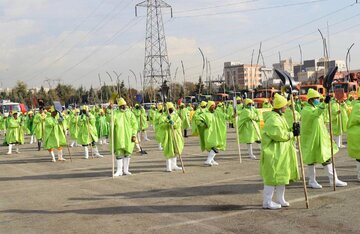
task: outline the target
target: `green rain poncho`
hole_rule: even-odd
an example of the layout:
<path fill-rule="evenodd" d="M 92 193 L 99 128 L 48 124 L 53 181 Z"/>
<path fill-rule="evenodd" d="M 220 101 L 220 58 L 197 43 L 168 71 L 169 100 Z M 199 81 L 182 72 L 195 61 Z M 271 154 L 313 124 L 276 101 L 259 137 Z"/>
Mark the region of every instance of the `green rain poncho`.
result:
<path fill-rule="evenodd" d="M 135 115 L 128 109 L 124 110 L 114 110 L 114 140 L 112 140 L 111 131 L 111 121 L 110 124 L 110 152 L 112 148 L 112 142 L 114 142 L 114 153 L 118 159 L 124 156 L 130 156 L 133 152 L 134 147 L 136 142 L 132 142 L 132 137 L 137 135 L 138 128 L 137 121 Z"/>
<path fill-rule="evenodd" d="M 70 119 L 69 128 L 70 136 L 72 140 L 77 140 L 78 136 L 79 128 L 79 116 L 76 112 L 75 114 L 71 115 L 69 121 Z"/>
<path fill-rule="evenodd" d="M 293 113 L 291 109 L 291 107 L 288 107 L 283 115 L 287 123 L 290 128 L 291 129 L 292 129 L 294 121 L 293 117 Z M 296 122 L 300 122 L 301 117 L 300 113 L 295 110 L 295 116 Z"/>
<path fill-rule="evenodd" d="M 241 111 L 241 112 L 238 119 L 238 125 L 237 123 L 238 129 L 239 139 L 239 143 L 243 143 L 248 144 L 253 143 L 256 141 L 260 141 L 260 139 L 258 136 L 259 133 L 260 135 L 260 131 L 258 123 L 256 123 L 260 121 L 260 118 L 258 114 L 255 110 L 254 108 L 248 109 L 250 108 L 246 108 Z"/>
<path fill-rule="evenodd" d="M 45 113 L 38 113 L 36 114 L 35 114 L 33 122 L 33 131 L 35 135 L 38 140 L 43 138 L 44 130 L 44 126 L 46 115 Z"/>
<path fill-rule="evenodd" d="M 360 159 L 360 146 L 359 142 L 360 136 L 360 101 L 355 101 L 357 102 L 354 102 L 352 111 L 349 118 L 348 125 L 347 133 L 348 149 L 348 153 L 351 158 Z"/>
<path fill-rule="evenodd" d="M 155 138 L 158 143 L 162 143 L 163 134 L 162 130 L 160 126 L 160 121 L 164 114 L 163 112 L 157 111 L 155 114 L 154 120 L 154 124 Z"/>
<path fill-rule="evenodd" d="M 206 108 L 201 108 L 201 107 L 197 109 L 193 117 L 192 124 L 192 135 L 197 136 L 199 136 L 200 141 L 200 145 L 203 152 L 205 150 L 205 146 L 204 127 L 204 113 L 207 111 Z"/>
<path fill-rule="evenodd" d="M 295 102 L 295 110 L 299 112 L 300 113 L 302 109 L 302 103 L 300 99 L 296 99 Z"/>
<path fill-rule="evenodd" d="M 24 141 L 25 137 L 25 133 L 27 132 L 27 121 L 26 116 L 21 115 L 17 118 L 20 119 L 20 123 L 19 136 L 19 142 L 20 144 L 24 144 L 25 140 Z"/>
<path fill-rule="evenodd" d="M 226 146 L 226 125 L 223 124 L 226 123 L 226 117 L 223 113 L 217 112 L 211 113 L 211 112 L 207 110 L 201 116 L 198 127 L 199 127 L 199 132 L 203 131 L 204 136 L 204 140 L 200 142 L 202 151 L 206 150 L 211 152 L 212 148 L 215 148 L 221 150 L 225 150 Z M 200 133 L 200 137 L 201 139 L 201 135 Z"/>
<path fill-rule="evenodd" d="M 78 134 L 77 143 L 83 145 L 88 145 L 92 143 L 93 142 L 97 142 L 98 140 L 98 138 L 95 123 L 95 117 L 90 113 L 89 112 L 89 117 L 84 114 L 80 115 L 79 120 L 79 130 Z"/>
<path fill-rule="evenodd" d="M 134 114 L 138 123 L 138 131 L 143 131 L 147 129 L 148 127 L 148 125 L 146 113 L 145 109 L 143 107 L 139 107 L 139 109 L 135 108 L 132 111 Z"/>
<path fill-rule="evenodd" d="M 34 116 L 32 116 L 28 115 L 26 119 L 27 134 L 28 133 L 31 135 L 35 134 L 34 133 L 33 124 L 34 126 L 33 122 L 34 120 Z"/>
<path fill-rule="evenodd" d="M 285 185 L 292 181 L 298 180 L 299 176 L 297 166 L 297 161 L 296 150 L 293 143 L 293 135 L 284 117 L 273 111 L 265 114 L 265 122 L 262 137 L 262 144 L 260 164 L 260 174 L 262 177 L 265 185 L 273 186 L 280 185 Z"/>
<path fill-rule="evenodd" d="M 200 123 L 202 114 L 203 114 L 205 110 L 206 112 L 206 108 L 204 108 L 198 107 L 198 108 L 195 112 L 192 118 L 192 135 L 195 136 L 200 136 L 200 140 L 204 139 L 203 138 L 203 129 L 199 129 L 198 126 Z"/>
<path fill-rule="evenodd" d="M 172 119 L 174 131 L 172 129 L 169 118 L 167 115 L 162 115 L 162 116 L 159 122 L 159 126 L 163 135 L 161 145 L 162 143 L 164 158 L 169 159 L 175 157 L 179 154 L 181 155 L 184 147 L 184 140 L 182 134 L 181 120 L 179 116 L 174 111 L 170 116 L 171 121 Z"/>
<path fill-rule="evenodd" d="M 155 107 L 151 107 L 149 111 L 148 112 L 148 116 L 149 122 L 152 124 L 150 125 L 154 125 L 155 118 L 156 112 L 156 111 Z"/>
<path fill-rule="evenodd" d="M 234 115 L 234 108 L 232 103 L 230 103 L 227 108 L 227 114 L 229 117 L 229 123 L 233 123 L 232 124 L 235 122 Z"/>
<path fill-rule="evenodd" d="M 20 134 L 20 118 L 15 119 L 14 117 L 10 116 L 7 119 L 7 124 L 6 141 L 9 145 L 10 144 L 20 143 L 21 139 Z"/>
<path fill-rule="evenodd" d="M 188 109 L 184 107 L 179 109 L 178 114 L 181 120 L 182 124 L 182 129 L 188 129 L 190 126 L 190 113 Z"/>
<path fill-rule="evenodd" d="M 344 103 L 338 104 L 340 103 L 334 102 L 331 103 L 332 113 L 332 122 L 333 134 L 336 136 L 338 136 L 342 134 L 347 132 L 348 116 L 348 108 L 346 104 Z M 340 114 L 339 112 L 340 110 Z"/>
<path fill-rule="evenodd" d="M 48 116 L 45 121 L 45 127 L 44 144 L 44 148 L 48 150 L 54 149 L 55 148 L 59 148 L 67 145 L 66 138 L 64 134 L 63 126 L 61 125 L 64 123 L 59 123 L 59 122 L 58 118 L 50 116 Z"/>
<path fill-rule="evenodd" d="M 270 104 L 272 103 L 267 102 L 269 103 L 265 103 L 264 101 L 262 108 L 272 108 L 274 107 Z"/>
<path fill-rule="evenodd" d="M 98 137 L 108 137 L 109 133 L 109 123 L 107 121 L 107 117 L 104 115 L 98 115 L 96 118 L 96 125 Z"/>
<path fill-rule="evenodd" d="M 6 117 L 5 117 L 1 115 L 0 116 L 0 130 L 5 130 L 6 128 L 5 124 L 6 120 Z"/>
<path fill-rule="evenodd" d="M 321 164 L 327 161 L 331 158 L 331 147 L 330 136 L 326 126 L 324 122 L 323 116 L 323 112 L 326 111 L 324 103 L 320 104 L 317 108 L 308 103 L 305 103 L 303 109 L 301 113 L 301 148 L 303 156 L 303 160 L 305 164 Z M 335 143 L 333 144 L 334 154 L 338 152 L 338 149 Z"/>

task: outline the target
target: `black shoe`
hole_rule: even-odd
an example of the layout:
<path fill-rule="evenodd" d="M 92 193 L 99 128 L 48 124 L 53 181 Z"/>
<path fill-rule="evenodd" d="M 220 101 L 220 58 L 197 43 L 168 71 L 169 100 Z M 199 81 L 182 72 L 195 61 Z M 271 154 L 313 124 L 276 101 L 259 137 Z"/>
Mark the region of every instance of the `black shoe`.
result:
<path fill-rule="evenodd" d="M 42 150 L 41 149 L 41 142 L 39 141 L 37 142 L 38 146 L 38 151 Z"/>

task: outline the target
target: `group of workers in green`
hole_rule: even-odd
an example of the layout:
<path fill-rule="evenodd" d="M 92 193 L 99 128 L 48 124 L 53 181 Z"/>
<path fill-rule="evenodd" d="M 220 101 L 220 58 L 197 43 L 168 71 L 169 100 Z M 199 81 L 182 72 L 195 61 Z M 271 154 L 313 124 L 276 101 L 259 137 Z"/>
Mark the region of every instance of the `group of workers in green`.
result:
<path fill-rule="evenodd" d="M 30 143 L 38 142 L 38 150 L 43 148 L 49 151 L 52 161 L 56 161 L 54 150 L 58 150 L 57 161 L 64 161 L 63 152 L 63 147 L 67 145 L 67 134 L 72 139 L 71 147 L 81 145 L 84 149 L 84 158 L 89 159 L 89 146 L 93 157 L 103 157 L 99 152 L 96 144 L 109 144 L 109 148 L 116 157 L 116 172 L 113 176 L 131 175 L 129 168 L 131 156 L 136 147 L 141 152 L 140 144 L 142 140 L 149 141 L 147 130 L 149 126 L 153 126 L 155 139 L 166 160 L 166 172 L 182 170 L 177 164 L 177 157 L 181 155 L 184 149 L 184 138 L 188 137 L 191 128 L 191 135 L 199 137 L 201 151 L 207 151 L 207 157 L 204 164 L 208 166 L 216 166 L 220 164 L 214 159 L 221 151 L 226 151 L 228 126 L 236 128 L 238 144 L 247 144 L 249 158 L 257 159 L 253 152 L 253 144 L 258 143 L 261 149 L 260 162 L 260 173 L 264 183 L 263 202 L 263 208 L 272 209 L 279 209 L 290 205 L 285 199 L 285 186 L 291 182 L 299 179 L 297 151 L 301 150 L 303 155 L 303 162 L 308 166 L 308 187 L 315 189 L 322 189 L 321 185 L 317 182 L 315 164 L 323 165 L 331 184 L 342 188 L 348 184 L 338 178 L 331 162 L 331 145 L 335 155 L 342 146 L 342 136 L 347 133 L 347 145 L 348 155 L 357 161 L 357 178 L 360 182 L 360 145 L 358 141 L 360 137 L 360 101 L 350 97 L 345 101 L 339 101 L 329 96 L 323 97 L 315 89 L 309 89 L 307 95 L 307 102 L 301 103 L 299 99 L 295 97 L 294 106 L 295 112 L 290 108 L 292 104 L 287 98 L 276 93 L 271 103 L 266 100 L 262 110 L 255 108 L 253 100 L 237 98 L 235 103 L 227 106 L 223 103 L 216 103 L 212 101 L 202 102 L 198 106 L 186 105 L 182 103 L 177 106 L 170 102 L 152 105 L 148 112 L 138 103 L 131 109 L 124 99 L 120 98 L 106 108 L 82 106 L 80 109 L 66 110 L 62 112 L 57 111 L 54 106 L 47 110 L 41 107 L 35 115 L 31 110 L 25 114 L 20 114 L 14 110 L 9 116 L 1 116 L 0 121 L 1 130 L 6 130 L 5 144 L 9 146 L 8 154 L 12 154 L 12 148 L 24 143 L 24 135 L 28 133 L 31 137 Z M 332 127 L 335 138 L 336 144 L 331 144 L 330 136 L 327 126 L 329 119 L 329 104 L 332 111 Z M 295 137 L 301 137 L 301 149 L 296 148 Z M 15 150 L 19 154 L 19 147 Z"/>

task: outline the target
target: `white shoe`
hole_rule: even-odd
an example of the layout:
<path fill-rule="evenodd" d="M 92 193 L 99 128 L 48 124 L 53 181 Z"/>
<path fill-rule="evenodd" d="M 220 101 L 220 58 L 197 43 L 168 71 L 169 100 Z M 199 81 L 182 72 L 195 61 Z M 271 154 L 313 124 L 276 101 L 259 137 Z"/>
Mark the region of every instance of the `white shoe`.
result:
<path fill-rule="evenodd" d="M 284 197 L 285 195 L 285 185 L 280 185 L 282 186 L 276 186 L 275 188 L 276 198 L 277 196 L 276 201 L 276 203 L 280 204 L 283 207 L 289 207 L 290 205 L 287 201 L 286 202 Z"/>
<path fill-rule="evenodd" d="M 247 144 L 249 157 L 254 160 L 256 160 L 257 159 L 255 155 L 253 153 L 253 149 L 252 144 Z"/>
<path fill-rule="evenodd" d="M 130 175 L 133 173 L 129 172 L 130 157 L 128 157 L 130 156 L 126 157 L 123 159 L 124 165 L 124 174 L 126 175 Z"/>
<path fill-rule="evenodd" d="M 325 170 L 328 176 L 330 184 L 330 186 L 333 186 L 333 170 L 331 162 L 330 164 L 329 164 L 325 166 Z M 335 172 L 335 186 L 338 187 L 346 187 L 347 185 L 347 183 L 342 181 L 338 179 L 337 175 L 336 170 L 334 170 Z"/>
<path fill-rule="evenodd" d="M 16 148 L 16 153 L 19 154 L 20 154 L 19 148 Z"/>
<path fill-rule="evenodd" d="M 166 172 L 172 172 L 171 161 L 171 159 L 166 159 Z"/>
<path fill-rule="evenodd" d="M 83 158 L 88 159 L 89 157 L 89 151 L 87 146 L 85 146 L 84 149 L 85 153 L 84 151 L 85 155 L 85 157 Z"/>
<path fill-rule="evenodd" d="M 308 186 L 309 188 L 318 189 L 322 189 L 322 185 L 321 185 L 316 181 L 309 181 Z"/>
<path fill-rule="evenodd" d="M 53 151 L 51 151 L 50 154 L 52 158 L 52 162 L 56 162 L 55 155 Z"/>
<path fill-rule="evenodd" d="M 308 187 L 315 189 L 321 189 L 322 187 L 316 180 L 316 176 L 315 165 L 308 165 L 308 174 L 309 180 Z"/>
<path fill-rule="evenodd" d="M 9 144 L 8 149 L 7 155 L 11 155 L 12 153 L 12 149 L 13 145 L 11 144 Z"/>
<path fill-rule="evenodd" d="M 213 165 L 212 161 L 213 162 L 216 155 L 216 154 L 212 149 L 208 154 L 207 160 L 204 162 L 204 164 L 209 166 L 213 166 Z"/>
<path fill-rule="evenodd" d="M 117 169 L 116 173 L 113 175 L 116 177 L 122 176 L 123 174 L 123 159 L 117 159 L 116 161 Z"/>
<path fill-rule="evenodd" d="M 160 143 L 158 149 L 161 151 L 163 151 L 163 148 Z"/>
<path fill-rule="evenodd" d="M 178 167 L 177 164 L 177 158 L 175 157 L 171 159 L 171 169 L 174 170 L 182 170 L 182 167 Z"/>
<path fill-rule="evenodd" d="M 103 143 L 102 139 L 101 141 L 100 139 L 99 144 L 102 145 Z"/>
<path fill-rule="evenodd" d="M 258 158 L 254 155 L 250 155 L 250 159 L 255 160 Z"/>
<path fill-rule="evenodd" d="M 274 186 L 270 186 L 264 185 L 263 196 L 263 208 L 266 209 L 276 210 L 277 209 L 281 209 L 281 205 L 272 201 L 272 199 L 275 188 Z"/>
<path fill-rule="evenodd" d="M 218 163 L 214 160 L 211 162 L 213 166 L 218 166 L 220 164 Z"/>

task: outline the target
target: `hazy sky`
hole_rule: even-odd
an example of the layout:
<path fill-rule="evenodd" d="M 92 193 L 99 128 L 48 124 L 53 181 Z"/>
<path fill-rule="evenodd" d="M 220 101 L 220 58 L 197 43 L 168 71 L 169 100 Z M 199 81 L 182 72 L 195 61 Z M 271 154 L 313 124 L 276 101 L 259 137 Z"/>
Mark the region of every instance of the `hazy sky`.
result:
<path fill-rule="evenodd" d="M 141 1 L 121 0 L 0 0 L 0 52 L 0 79 L 2 87 L 11 87 L 19 80 L 23 80 L 31 87 L 48 86 L 45 79 L 60 80 L 62 83 L 99 87 L 98 73 L 105 83 L 111 83 L 106 71 L 115 76 L 113 72 L 122 73 L 120 79 L 128 80 L 129 75 L 131 85 L 139 87 L 129 71 L 131 68 L 137 75 L 143 70 L 146 15 L 146 9 L 141 7 L 138 11 L 139 18 L 134 16 L 134 6 Z M 170 18 L 169 10 L 164 9 L 163 14 L 170 61 L 172 65 L 171 73 L 174 75 L 176 67 L 180 67 L 176 78 L 182 82 L 181 59 L 184 63 L 187 80 L 196 81 L 202 70 L 202 59 L 198 49 L 200 47 L 211 64 L 212 74 L 215 78 L 222 73 L 224 61 L 239 61 L 245 63 L 250 63 L 253 49 L 255 49 L 255 62 L 260 42 L 263 42 L 262 48 L 266 65 L 270 66 L 279 60 L 278 51 L 283 59 L 291 57 L 296 61 L 300 61 L 299 44 L 301 44 L 304 59 L 318 58 L 322 56 L 322 43 L 318 28 L 327 36 L 327 24 L 329 25 L 330 45 L 330 58 L 345 60 L 346 50 L 355 42 L 351 55 L 351 68 L 360 68 L 360 4 L 354 4 L 355 0 L 186 0 L 168 0 L 167 3 L 173 6 L 174 18 Z"/>

